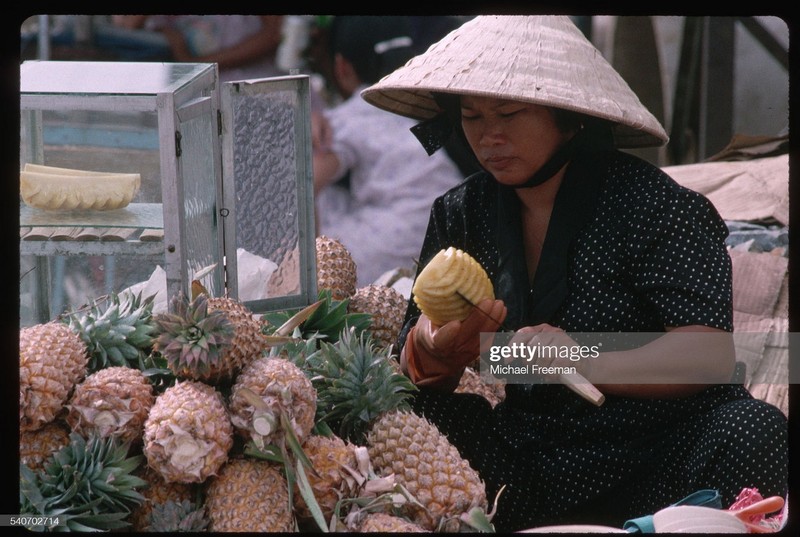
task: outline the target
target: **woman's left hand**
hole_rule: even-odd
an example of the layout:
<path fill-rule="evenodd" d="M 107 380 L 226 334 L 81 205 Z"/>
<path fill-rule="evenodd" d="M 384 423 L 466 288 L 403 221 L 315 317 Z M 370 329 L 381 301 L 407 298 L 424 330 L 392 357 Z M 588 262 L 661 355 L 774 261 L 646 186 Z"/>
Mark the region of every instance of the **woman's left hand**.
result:
<path fill-rule="evenodd" d="M 545 382 L 558 382 L 562 372 L 568 369 L 589 378 L 591 373 L 591 357 L 582 357 L 574 351 L 579 346 L 563 329 L 544 323 L 536 325 L 523 327 L 516 331 L 509 344 L 525 345 L 530 349 L 527 355 L 530 359 L 531 373 L 540 378 Z"/>

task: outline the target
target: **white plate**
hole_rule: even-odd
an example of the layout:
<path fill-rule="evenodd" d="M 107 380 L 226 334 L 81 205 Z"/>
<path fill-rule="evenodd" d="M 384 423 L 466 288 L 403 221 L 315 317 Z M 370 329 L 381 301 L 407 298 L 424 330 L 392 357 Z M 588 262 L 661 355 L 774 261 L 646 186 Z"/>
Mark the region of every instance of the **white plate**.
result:
<path fill-rule="evenodd" d="M 533 528 L 519 531 L 519 533 L 628 533 L 620 528 L 598 525 L 588 525 L 576 524 L 574 525 L 559 525 Z"/>

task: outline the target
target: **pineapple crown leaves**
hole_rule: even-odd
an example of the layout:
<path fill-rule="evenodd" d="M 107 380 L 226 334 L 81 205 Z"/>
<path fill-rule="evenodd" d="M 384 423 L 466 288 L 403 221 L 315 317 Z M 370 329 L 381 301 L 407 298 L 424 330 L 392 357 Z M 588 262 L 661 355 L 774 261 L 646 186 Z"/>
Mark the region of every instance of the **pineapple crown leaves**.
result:
<path fill-rule="evenodd" d="M 93 435 L 86 439 L 74 432 L 70 434 L 70 442 L 50 457 L 43 470 L 35 472 L 20 464 L 20 492 L 22 508 L 32 513 L 53 515 L 65 514 L 68 528 L 85 528 L 100 530 L 127 527 L 128 523 L 122 520 L 146 499 L 137 491 L 148 483 L 132 473 L 143 463 L 143 455 L 129 456 L 129 444 L 120 442 L 112 437 L 103 438 Z"/>
<path fill-rule="evenodd" d="M 109 366 L 133 366 L 151 351 L 154 340 L 153 333 L 152 314 L 155 295 L 151 295 L 143 299 L 141 294 L 126 293 L 122 296 L 113 293 L 107 297 L 107 302 L 95 300 L 85 308 L 68 313 L 63 320 L 86 343 L 89 356 L 88 369 L 90 373 Z"/>
<path fill-rule="evenodd" d="M 377 417 L 390 410 L 408 409 L 409 400 L 417 389 L 408 378 L 395 370 L 390 362 L 391 358 L 386 350 L 375 345 L 370 334 L 366 332 L 356 335 L 355 329 L 344 330 L 336 343 L 322 342 L 319 350 L 306 358 L 306 365 L 317 393 L 317 420 L 338 425 L 338 435 L 352 442 L 360 445 L 364 443 L 366 430 Z"/>
<path fill-rule="evenodd" d="M 325 337 L 317 333 L 313 334 L 306 339 L 304 339 L 299 327 L 293 331 L 291 340 L 284 343 L 271 346 L 268 352 L 268 356 L 275 357 L 282 357 L 292 362 L 308 375 L 306 364 L 306 358 L 318 350 L 320 341 Z"/>
<path fill-rule="evenodd" d="M 341 300 L 333 300 L 330 289 L 320 289 L 317 299 L 321 301 L 320 305 L 301 325 L 301 338 L 308 339 L 316 334 L 325 337 L 327 341 L 335 342 L 343 330 L 353 327 L 358 334 L 366 330 L 371 326 L 372 316 L 366 313 L 348 313 L 349 299 Z M 276 330 L 292 317 L 295 312 L 291 311 L 279 311 L 264 314 L 261 318 L 265 321 L 265 331 L 268 335 Z"/>
<path fill-rule="evenodd" d="M 204 507 L 186 499 L 179 501 L 169 499 L 164 502 L 154 503 L 149 514 L 146 531 L 153 532 L 186 532 L 205 531 L 209 523 Z"/>
<path fill-rule="evenodd" d="M 158 352 L 154 352 L 139 361 L 138 367 L 153 387 L 154 393 L 159 394 L 163 393 L 166 389 L 174 385 L 177 381 L 177 376 L 168 366 L 166 358 Z"/>
<path fill-rule="evenodd" d="M 219 364 L 226 349 L 231 343 L 234 336 L 234 326 L 223 310 L 209 310 L 207 294 L 199 294 L 191 301 L 182 293 L 173 298 L 172 304 L 174 313 L 164 313 L 156 315 L 153 319 L 157 334 L 155 348 L 165 358 L 170 369 L 177 372 L 189 370 L 204 374 L 211 370 L 211 366 Z"/>

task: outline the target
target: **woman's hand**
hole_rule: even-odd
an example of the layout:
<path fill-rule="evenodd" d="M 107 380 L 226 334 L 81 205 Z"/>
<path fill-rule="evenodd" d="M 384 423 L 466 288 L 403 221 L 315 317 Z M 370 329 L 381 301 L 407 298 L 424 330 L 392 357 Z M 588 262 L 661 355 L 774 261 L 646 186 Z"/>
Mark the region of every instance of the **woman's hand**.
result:
<path fill-rule="evenodd" d="M 520 328 L 511 339 L 509 344 L 521 344 L 531 348 L 529 363 L 535 365 L 530 371 L 544 382 L 559 382 L 561 373 L 566 367 L 588 379 L 591 375 L 593 357 L 588 356 L 582 357 L 575 349 L 581 347 L 564 330 L 546 323 Z"/>
<path fill-rule="evenodd" d="M 433 323 L 423 314 L 410 332 L 406 343 L 401 354 L 401 365 L 412 381 L 419 385 L 435 386 L 442 389 L 454 389 L 464 369 L 478 358 L 481 352 L 481 332 L 496 332 L 507 316 L 507 309 L 501 300 L 487 299 L 478 303 L 468 317 L 462 321 L 451 321 L 440 327 Z"/>

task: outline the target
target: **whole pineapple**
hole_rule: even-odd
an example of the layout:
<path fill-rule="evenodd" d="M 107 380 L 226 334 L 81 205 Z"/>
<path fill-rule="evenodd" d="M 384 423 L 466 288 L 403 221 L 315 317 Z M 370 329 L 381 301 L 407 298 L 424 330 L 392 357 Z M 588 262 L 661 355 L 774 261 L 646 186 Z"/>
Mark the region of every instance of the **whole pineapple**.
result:
<path fill-rule="evenodd" d="M 240 301 L 225 296 L 223 297 L 209 297 L 208 304 L 210 311 L 220 311 L 224 313 L 232 324 L 234 329 L 233 339 L 225 351 L 225 362 L 231 364 L 235 375 L 244 367 L 257 358 L 261 357 L 269 348 L 262 329 L 262 323 L 254 316 L 253 312 Z"/>
<path fill-rule="evenodd" d="M 348 311 L 352 313 L 358 312 L 370 314 L 372 319 L 370 330 L 377 344 L 384 347 L 396 344 L 400 332 L 403 326 L 407 305 L 407 301 L 400 292 L 393 288 L 385 285 L 370 284 L 364 287 L 359 288 L 349 300 Z"/>
<path fill-rule="evenodd" d="M 144 426 L 143 449 L 149 465 L 157 471 L 168 482 L 199 483 L 216 473 L 226 460 L 233 443 L 233 428 L 221 394 L 212 386 L 196 381 L 184 381 L 175 384 L 156 398 Z"/>
<path fill-rule="evenodd" d="M 131 530 L 136 532 L 149 531 L 160 531 L 157 527 L 153 527 L 152 512 L 157 506 L 164 505 L 170 502 L 181 504 L 188 501 L 194 501 L 196 494 L 196 484 L 167 482 L 158 472 L 144 464 L 138 471 L 136 475 L 148 484 L 140 490 L 144 500 L 140 505 L 133 509 L 128 519 L 131 525 Z"/>
<path fill-rule="evenodd" d="M 155 400 L 152 386 L 140 370 L 122 366 L 111 366 L 93 373 L 76 386 L 67 408 L 68 412 L 66 419 L 72 430 L 86 437 L 94 433 L 102 437 L 115 436 L 126 443 L 137 444 L 141 441 L 144 423 Z"/>
<path fill-rule="evenodd" d="M 190 300 L 182 294 L 172 298 L 170 312 L 159 314 L 154 317 L 157 336 L 154 349 L 166 359 L 168 367 L 179 377 L 214 384 L 231 378 L 237 374 L 241 364 L 229 360 L 228 349 L 232 346 L 235 330 L 233 323 L 224 312 L 210 308 L 207 294 L 201 294 Z"/>
<path fill-rule="evenodd" d="M 131 510 L 143 502 L 145 498 L 137 491 L 147 484 L 133 474 L 143 461 L 141 455 L 129 456 L 129 446 L 112 437 L 102 438 L 94 436 L 86 440 L 76 433 L 72 433 L 68 444 L 55 453 L 47 462 L 43 470 L 34 472 L 24 464 L 20 464 L 20 514 L 27 515 L 57 516 L 65 527 L 56 529 L 75 531 L 97 531 L 128 528 L 129 523 L 125 520 Z"/>
<path fill-rule="evenodd" d="M 191 301 L 181 295 L 174 298 L 172 312 L 156 315 L 155 326 L 158 334 L 155 348 L 167 358 L 170 369 L 180 376 L 213 384 L 218 384 L 233 380 L 243 367 L 266 351 L 267 345 L 261 323 L 243 303 L 228 297 L 209 297 L 198 281 L 192 287 L 199 289 Z"/>
<path fill-rule="evenodd" d="M 319 350 L 306 357 L 305 367 L 317 392 L 318 409 L 317 420 L 327 423 L 337 435 L 358 445 L 364 445 L 369 425 L 387 410 L 397 408 L 409 408 L 408 402 L 416 388 L 407 377 L 401 374 L 392 364 L 386 350 L 376 346 L 370 333 L 366 332 L 356 335 L 354 329 L 344 331 L 335 343 L 321 342 Z"/>
<path fill-rule="evenodd" d="M 405 505 L 405 515 L 428 531 L 442 530 L 455 531 L 461 528 L 459 517 L 475 508 L 484 511 L 488 508 L 484 483 L 458 451 L 434 425 L 409 410 L 408 401 L 414 388 L 408 379 L 394 369 L 383 352 L 373 345 L 369 337 L 356 337 L 344 333 L 337 344 L 322 343 L 320 351 L 308 357 L 307 361 L 313 372 L 323 419 L 335 425 L 342 436 L 359 444 L 365 439 L 371 461 L 377 475 L 387 476 L 393 473 L 396 482 L 406 488 L 423 507 L 410 502 Z"/>
<path fill-rule="evenodd" d="M 295 532 L 295 523 L 289 499 L 288 484 L 280 470 L 271 462 L 253 458 L 236 458 L 228 461 L 215 476 L 209 479 L 205 491 L 205 506 L 210 523 L 208 530 L 214 532 Z"/>
<path fill-rule="evenodd" d="M 343 498 L 352 498 L 357 494 L 359 487 L 358 481 L 354 477 L 358 471 L 358 464 L 355 452 L 356 446 L 335 436 L 310 435 L 301 448 L 311 463 L 314 472 L 307 472 L 307 478 L 319 506 L 325 519 L 329 520 L 334 514 L 339 500 Z M 297 487 L 293 496 L 295 513 L 299 519 L 310 519 L 312 515 Z"/>
<path fill-rule="evenodd" d="M 314 428 L 316 409 L 316 393 L 311 382 L 300 368 L 289 360 L 279 357 L 264 356 L 253 361 L 241 372 L 232 388 L 229 403 L 231 420 L 237 432 L 247 440 L 252 440 L 260 449 L 269 444 L 280 444 L 284 439 L 284 434 L 281 424 L 281 413 L 285 414 L 298 441 L 302 443 Z"/>
<path fill-rule="evenodd" d="M 337 239 L 322 235 L 316 238 L 317 289 L 329 289 L 334 300 L 345 300 L 355 293 L 357 278 L 357 267 L 348 249 Z"/>
<path fill-rule="evenodd" d="M 358 533 L 412 533 L 429 532 L 426 529 L 400 516 L 379 512 L 371 513 L 367 512 L 352 521 L 350 529 Z"/>
<path fill-rule="evenodd" d="M 63 407 L 76 384 L 84 378 L 87 372 L 88 355 L 86 346 L 81 337 L 64 324 L 55 321 L 20 329 L 19 336 L 20 355 L 19 362 L 19 409 L 20 431 L 33 431 L 54 420 Z"/>
<path fill-rule="evenodd" d="M 56 452 L 69 443 L 69 427 L 60 420 L 57 419 L 33 431 L 20 431 L 20 439 L 19 454 L 21 463 L 26 465 L 33 470 L 39 470 L 43 468 L 46 461 Z"/>
<path fill-rule="evenodd" d="M 382 475 L 394 474 L 397 482 L 401 484 L 423 505 L 423 509 L 411 503 L 407 504 L 407 511 L 411 520 L 430 531 L 459 531 L 461 524 L 459 517 L 474 508 L 486 510 L 488 506 L 484 484 L 477 473 L 438 429 L 424 418 L 409 411 L 391 411 L 380 416 L 370 429 L 367 442 L 371 461 L 376 471 Z"/>

